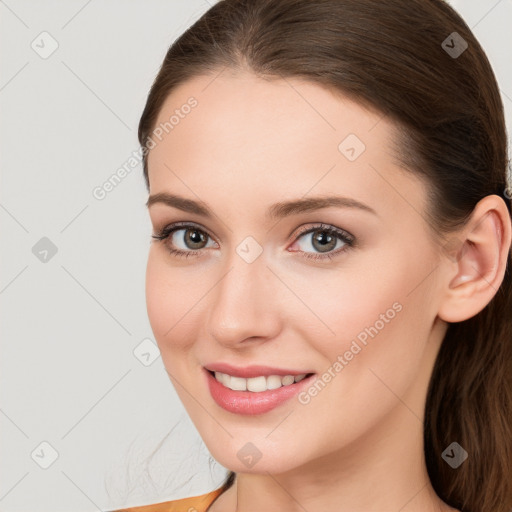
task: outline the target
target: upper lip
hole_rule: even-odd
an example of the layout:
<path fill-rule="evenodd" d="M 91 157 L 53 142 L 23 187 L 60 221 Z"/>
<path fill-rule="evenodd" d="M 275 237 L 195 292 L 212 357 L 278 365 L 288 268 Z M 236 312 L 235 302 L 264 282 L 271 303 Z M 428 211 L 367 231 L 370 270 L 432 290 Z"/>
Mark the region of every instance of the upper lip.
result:
<path fill-rule="evenodd" d="M 204 366 L 209 371 L 224 373 L 236 377 L 249 378 L 261 376 L 280 375 L 280 376 L 291 375 L 293 376 L 311 373 L 313 372 L 295 370 L 271 367 L 263 365 L 254 365 L 243 367 L 236 367 L 226 363 L 212 363 Z"/>

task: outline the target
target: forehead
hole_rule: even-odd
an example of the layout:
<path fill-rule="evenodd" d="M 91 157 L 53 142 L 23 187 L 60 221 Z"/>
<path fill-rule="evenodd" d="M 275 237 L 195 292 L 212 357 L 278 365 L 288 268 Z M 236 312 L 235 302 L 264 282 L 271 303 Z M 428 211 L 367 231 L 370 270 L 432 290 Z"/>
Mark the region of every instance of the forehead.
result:
<path fill-rule="evenodd" d="M 171 140 L 183 142 L 187 135 L 193 134 L 204 143 L 213 141 L 238 147 L 242 146 L 245 151 L 250 150 L 252 139 L 247 139 L 248 135 L 267 147 L 285 143 L 296 143 L 298 138 L 303 142 L 331 144 L 338 151 L 336 142 L 345 135 L 356 132 L 363 141 L 375 142 L 383 135 L 389 135 L 394 126 L 379 113 L 370 111 L 358 103 L 351 101 L 340 93 L 334 94 L 320 85 L 296 78 L 262 79 L 249 72 L 225 70 L 218 74 L 196 77 L 178 86 L 166 99 L 159 113 L 155 127 L 163 129 L 162 137 L 172 134 Z M 299 152 L 304 145 L 295 145 L 293 153 Z M 373 131 L 377 124 L 381 124 L 381 130 Z M 196 104 L 193 108 L 188 107 L 192 101 Z"/>
<path fill-rule="evenodd" d="M 265 197 L 269 195 L 300 197 L 310 192 L 319 194 L 336 191 L 369 202 L 384 202 L 383 191 L 388 199 L 393 192 L 390 183 L 399 180 L 402 188 L 414 187 L 413 174 L 401 172 L 393 153 L 394 126 L 390 120 L 339 94 L 335 95 L 323 87 L 303 80 L 290 78 L 265 80 L 248 73 L 226 71 L 208 76 L 197 77 L 181 85 L 165 100 L 154 128 L 160 128 L 159 137 L 152 137 L 156 145 L 149 153 L 148 164 L 151 194 L 166 191 L 175 186 L 186 192 L 184 185 L 198 194 L 218 191 L 219 197 L 232 198 L 234 193 Z"/>

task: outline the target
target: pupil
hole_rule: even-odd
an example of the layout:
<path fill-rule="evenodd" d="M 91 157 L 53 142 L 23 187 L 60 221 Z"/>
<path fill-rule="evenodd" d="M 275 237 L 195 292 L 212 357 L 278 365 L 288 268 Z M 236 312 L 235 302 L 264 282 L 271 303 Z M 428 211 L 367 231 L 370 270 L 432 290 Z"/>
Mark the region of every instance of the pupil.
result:
<path fill-rule="evenodd" d="M 204 236 L 197 230 L 188 230 L 187 233 L 187 240 L 191 242 L 192 245 L 196 244 L 200 244 L 205 241 L 204 240 Z"/>
<path fill-rule="evenodd" d="M 325 231 L 317 231 L 313 239 L 313 245 L 322 252 L 327 252 L 335 247 L 336 243 L 336 238 L 329 233 Z M 315 246 L 315 242 L 321 243 L 319 247 Z"/>

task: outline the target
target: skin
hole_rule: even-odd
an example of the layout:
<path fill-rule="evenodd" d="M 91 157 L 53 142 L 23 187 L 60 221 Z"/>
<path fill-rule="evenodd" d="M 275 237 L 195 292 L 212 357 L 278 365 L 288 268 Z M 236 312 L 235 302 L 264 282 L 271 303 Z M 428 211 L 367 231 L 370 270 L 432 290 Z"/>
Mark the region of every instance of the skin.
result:
<path fill-rule="evenodd" d="M 494 195 L 481 200 L 468 224 L 452 238 L 467 248 L 459 259 L 451 256 L 438 245 L 425 220 L 427 184 L 398 166 L 392 152 L 393 122 L 315 84 L 293 79 L 265 81 L 246 71 L 220 73 L 194 78 L 173 91 L 161 110 L 157 124 L 164 122 L 193 95 L 199 103 L 149 153 L 150 194 L 169 192 L 204 203 L 215 213 L 210 219 L 157 202 L 148 208 L 154 233 L 174 222 L 193 222 L 208 235 L 200 255 L 181 259 L 169 253 L 169 246 L 188 251 L 181 230 L 165 241 L 151 242 L 145 283 L 148 315 L 166 369 L 183 404 L 214 459 L 238 474 L 234 485 L 211 505 L 209 512 L 303 511 L 400 512 L 453 510 L 436 495 L 429 481 L 423 454 L 423 414 L 428 382 L 448 322 L 468 319 L 486 306 L 502 282 L 511 235 L 510 220 L 504 201 Z M 212 399 L 202 372 L 203 365 L 221 360 L 237 366 L 264 364 L 322 375 L 350 346 L 359 333 L 373 324 L 397 302 L 403 307 L 322 390 L 305 405 L 294 398 L 265 414 L 245 417 L 222 410 Z M 268 207 L 276 202 L 335 193 L 354 199 L 374 208 L 376 214 L 354 208 L 331 207 L 270 221 L 264 216 Z M 356 245 L 328 260 L 306 259 L 303 254 L 322 254 L 311 233 L 297 237 L 299 227 L 316 227 L 320 222 L 347 231 L 356 238 Z M 352 132 L 367 146 L 355 161 L 349 161 L 337 147 Z M 236 253 L 237 246 L 250 235 L 264 251 L 250 264 Z M 249 441 L 262 453 L 261 459 L 249 469 L 236 454 Z M 344 245 L 340 240 L 331 253 Z"/>

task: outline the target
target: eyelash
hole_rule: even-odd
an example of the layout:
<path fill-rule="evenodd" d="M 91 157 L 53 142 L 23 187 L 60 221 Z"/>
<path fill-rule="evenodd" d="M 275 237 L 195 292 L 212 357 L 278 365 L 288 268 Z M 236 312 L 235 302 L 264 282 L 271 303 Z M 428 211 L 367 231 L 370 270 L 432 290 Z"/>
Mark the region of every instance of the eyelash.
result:
<path fill-rule="evenodd" d="M 320 223 L 319 225 L 305 228 L 299 231 L 294 242 L 298 240 L 300 237 L 312 232 L 321 231 L 335 236 L 342 241 L 345 245 L 337 250 L 322 254 L 320 253 L 313 254 L 302 251 L 296 251 L 302 253 L 302 256 L 308 259 L 318 260 L 331 259 L 348 250 L 354 247 L 355 243 L 355 238 L 347 232 L 333 226 Z M 170 235 L 176 231 L 187 228 L 192 228 L 204 234 L 210 238 L 212 238 L 206 231 L 193 224 L 187 223 L 175 223 L 164 227 L 156 234 L 152 234 L 152 238 L 158 241 L 164 241 L 170 237 Z M 185 251 L 167 247 L 168 252 L 177 257 L 185 257 L 196 256 L 203 250 L 191 250 Z"/>

